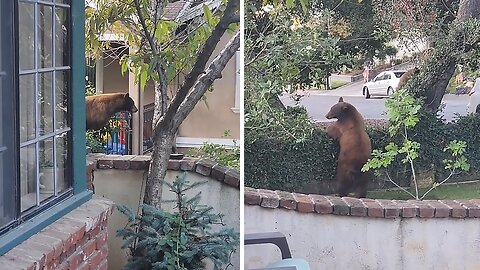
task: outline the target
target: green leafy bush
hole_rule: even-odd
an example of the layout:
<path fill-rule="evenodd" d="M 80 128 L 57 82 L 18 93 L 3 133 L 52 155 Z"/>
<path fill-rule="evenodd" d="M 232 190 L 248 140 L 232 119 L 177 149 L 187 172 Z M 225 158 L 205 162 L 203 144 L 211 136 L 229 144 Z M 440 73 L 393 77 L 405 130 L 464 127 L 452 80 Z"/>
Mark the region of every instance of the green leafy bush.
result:
<path fill-rule="evenodd" d="M 259 129 L 245 127 L 245 165 L 244 170 L 246 187 L 274 189 L 296 192 L 317 192 L 311 189 L 312 186 L 334 186 L 338 145 L 326 136 L 323 127 L 315 127 L 305 120 L 304 109 L 300 108 L 295 108 L 286 113 L 279 123 L 269 128 Z M 465 155 L 471 164 L 470 174 L 480 174 L 480 133 L 477 129 L 480 125 L 480 118 L 477 114 L 460 117 L 453 122 L 446 122 L 434 113 L 421 110 L 418 123 L 409 132 L 410 139 L 421 144 L 416 164 L 421 169 L 434 167 L 437 175 L 443 176 L 447 173 L 444 168 L 443 160 L 448 159 L 449 153 L 443 151 L 450 141 L 454 140 L 467 142 Z M 372 140 L 372 149 L 384 149 L 389 142 L 401 143 L 401 137 L 391 137 L 386 126 L 367 127 L 367 132 Z M 401 163 L 401 158 L 396 156 L 387 170 L 391 178 L 402 186 L 410 186 L 411 169 L 410 165 Z M 375 186 L 388 188 L 393 186 L 383 181 L 385 174 L 379 174 L 374 180 Z M 324 193 L 332 192 L 332 189 L 319 192 Z M 465 172 L 455 177 L 465 177 Z"/>
<path fill-rule="evenodd" d="M 191 155 L 196 156 L 213 160 L 227 167 L 235 169 L 240 171 L 240 148 L 238 145 L 234 145 L 234 147 L 228 148 L 223 145 L 216 144 L 212 143 L 204 143 L 200 148 L 195 150 Z"/>
<path fill-rule="evenodd" d="M 214 208 L 204 205 L 200 205 L 200 193 L 191 198 L 187 198 L 186 192 L 206 182 L 199 182 L 191 184 L 186 180 L 186 173 L 181 176 L 177 176 L 173 183 L 165 183 L 176 195 L 176 199 L 169 202 L 175 204 L 176 212 L 172 213 L 146 205 L 141 206 L 142 214 L 137 216 L 128 208 L 120 205 L 118 209 L 128 217 L 129 222 L 126 228 L 117 231 L 117 236 L 122 237 L 125 241 L 122 248 L 130 248 L 131 252 L 128 262 L 124 269 L 148 270 L 152 269 L 163 270 L 199 270 L 205 268 L 204 258 L 212 261 L 215 269 L 226 269 L 221 267 L 230 264 L 230 257 L 239 245 L 239 233 L 228 227 L 222 221 L 223 214 L 212 213 Z"/>

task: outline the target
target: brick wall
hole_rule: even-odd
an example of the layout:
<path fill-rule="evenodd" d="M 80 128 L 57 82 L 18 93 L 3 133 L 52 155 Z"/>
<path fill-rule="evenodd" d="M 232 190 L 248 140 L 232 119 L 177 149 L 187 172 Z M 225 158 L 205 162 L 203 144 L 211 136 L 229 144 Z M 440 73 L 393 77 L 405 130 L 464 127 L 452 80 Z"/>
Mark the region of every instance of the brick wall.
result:
<path fill-rule="evenodd" d="M 348 197 L 340 197 L 317 195 L 310 195 L 280 191 L 276 191 L 261 189 L 255 189 L 246 187 L 244 194 L 244 201 L 246 205 L 255 205 L 266 208 L 280 208 L 288 210 L 292 210 L 304 213 L 329 214 L 348 216 L 383 218 L 449 218 L 480 218 L 480 199 L 462 200 L 425 200 L 421 201 L 413 200 L 394 200 L 374 199 L 364 198 L 360 199 Z"/>
<path fill-rule="evenodd" d="M 235 187 L 239 190 L 240 184 L 240 174 L 237 170 L 230 169 L 216 162 L 205 159 L 185 157 L 181 159 L 170 159 L 167 168 L 170 171 L 181 171 L 194 172 L 206 177 L 210 177 L 227 185 Z M 150 164 L 151 156 L 141 155 L 116 155 L 94 154 L 89 154 L 87 157 L 87 186 L 92 190 L 94 186 L 94 171 L 97 169 L 101 169 L 105 170 L 109 169 L 128 170 L 148 170 Z"/>
<path fill-rule="evenodd" d="M 34 270 L 38 269 L 81 270 L 101 270 L 107 269 L 107 256 L 108 252 L 107 239 L 107 221 L 113 210 L 113 203 L 107 200 L 94 198 L 72 211 L 27 240 L 0 257 L 0 268 L 9 270 L 22 269 Z"/>

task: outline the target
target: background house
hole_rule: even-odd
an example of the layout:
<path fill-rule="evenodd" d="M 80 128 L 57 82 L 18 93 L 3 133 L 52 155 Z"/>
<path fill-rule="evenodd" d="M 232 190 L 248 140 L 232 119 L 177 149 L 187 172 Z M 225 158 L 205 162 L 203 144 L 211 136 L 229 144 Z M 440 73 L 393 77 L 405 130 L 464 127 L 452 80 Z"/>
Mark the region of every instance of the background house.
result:
<path fill-rule="evenodd" d="M 213 85 L 214 92 L 207 92 L 205 101 L 198 103 L 194 109 L 179 128 L 176 145 L 180 152 L 185 148 L 201 146 L 205 141 L 230 146 L 234 146 L 234 141 L 240 138 L 240 55 L 238 51 L 236 56 L 229 61 L 222 74 L 222 78 L 215 81 Z M 137 105 L 139 112 L 132 115 L 132 154 L 143 154 L 151 148 L 151 123 L 153 116 L 154 88 L 153 84 L 147 84 L 143 92 L 139 85 L 134 83 L 134 77 L 133 73 L 122 75 L 118 57 L 126 53 L 121 36 L 112 33 L 102 36 L 102 40 L 111 42 L 111 50 L 104 52 L 103 57 L 89 63 L 92 68 L 88 80 L 94 83 L 97 93 L 105 93 L 128 92 Z M 207 5 L 212 9 L 219 8 L 221 1 L 194 2 L 186 1 L 178 1 L 167 5 L 164 17 L 170 20 L 184 22 L 203 15 L 203 4 Z M 230 39 L 231 35 L 227 33 L 222 38 L 213 54 L 213 58 L 217 55 Z M 183 83 L 183 74 L 180 74 L 169 86 L 170 92 L 174 92 Z M 224 136 L 227 130 L 229 136 Z"/>

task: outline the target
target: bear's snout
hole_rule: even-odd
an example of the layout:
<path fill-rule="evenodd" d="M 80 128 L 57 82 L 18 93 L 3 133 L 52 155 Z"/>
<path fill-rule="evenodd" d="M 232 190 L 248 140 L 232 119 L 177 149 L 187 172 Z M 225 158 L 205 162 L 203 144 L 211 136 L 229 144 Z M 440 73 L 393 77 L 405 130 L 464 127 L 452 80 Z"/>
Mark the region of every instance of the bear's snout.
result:
<path fill-rule="evenodd" d="M 132 114 L 133 113 L 136 113 L 138 110 L 136 106 L 134 104 L 131 109 Z"/>
<path fill-rule="evenodd" d="M 324 116 L 328 119 L 332 119 L 334 117 L 329 113 L 328 113 Z"/>

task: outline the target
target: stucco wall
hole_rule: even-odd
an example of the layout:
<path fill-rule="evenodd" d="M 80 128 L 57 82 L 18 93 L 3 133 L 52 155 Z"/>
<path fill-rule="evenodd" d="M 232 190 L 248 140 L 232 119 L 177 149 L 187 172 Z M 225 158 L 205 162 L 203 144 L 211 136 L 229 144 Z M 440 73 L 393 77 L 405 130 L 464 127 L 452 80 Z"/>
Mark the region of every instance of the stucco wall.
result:
<path fill-rule="evenodd" d="M 462 269 L 469 270 L 480 269 L 480 261 L 477 256 L 480 252 L 480 200 L 440 201 L 400 201 L 344 198 L 316 195 L 293 194 L 279 191 L 257 190 L 245 188 L 245 233 L 250 233 L 279 231 L 286 235 L 293 257 L 306 259 L 312 269 L 344 269 L 355 270 L 359 269 L 392 270 L 429 269 Z M 280 252 L 272 245 L 245 246 L 245 270 L 261 267 L 268 263 L 280 260 Z"/>
<path fill-rule="evenodd" d="M 254 206 L 245 206 L 245 233 L 277 231 L 284 233 L 287 237 L 293 257 L 307 259 L 312 269 L 347 269 L 351 270 L 362 269 L 390 270 L 401 269 L 480 269 L 480 262 L 477 257 L 480 252 L 480 228 L 478 219 L 417 219 L 390 219 L 313 214 L 300 213 L 293 211 L 279 209 L 275 210 Z M 245 246 L 245 263 L 246 269 L 258 268 L 269 262 L 279 261 L 279 251 L 272 246 L 261 246 Z"/>
<path fill-rule="evenodd" d="M 105 169 L 97 168 L 94 172 L 94 178 L 95 194 L 108 198 L 117 204 L 126 205 L 132 209 L 137 209 L 143 193 L 141 189 L 145 170 L 145 166 L 139 166 L 135 165 L 135 168 L 120 164 L 134 164 L 131 160 L 133 156 L 115 156 L 111 158 L 108 156 L 99 159 L 98 167 Z M 208 182 L 186 194 L 192 196 L 198 192 L 202 192 L 201 203 L 209 205 L 213 207 L 217 213 L 219 212 L 225 214 L 224 221 L 228 226 L 240 232 L 240 218 L 239 201 L 240 195 L 238 187 L 229 185 L 225 179 L 224 182 L 216 180 L 211 177 L 206 177 L 194 171 L 203 170 L 198 167 L 196 160 L 188 160 L 186 165 L 178 166 L 177 169 L 183 169 L 187 171 L 187 180 L 191 182 L 204 181 Z M 126 217 L 116 210 L 110 218 L 108 228 L 108 232 L 111 236 L 109 240 L 109 246 L 108 269 L 113 270 L 120 269 L 127 262 L 127 257 L 124 250 L 120 248 L 123 242 L 121 238 L 115 237 L 116 230 L 124 227 L 127 221 Z M 234 266 L 228 269 L 239 269 L 239 251 L 232 256 L 232 262 Z M 183 172 L 176 170 L 169 170 L 166 179 L 170 181 Z M 173 194 L 166 188 L 163 189 L 163 199 L 172 199 Z M 143 156 L 138 156 L 144 165 L 148 163 L 149 157 Z M 172 205 L 164 204 L 163 206 L 168 211 L 172 211 Z M 111 168 L 106 164 L 112 162 Z M 112 160 L 116 160 L 114 166 Z"/>

